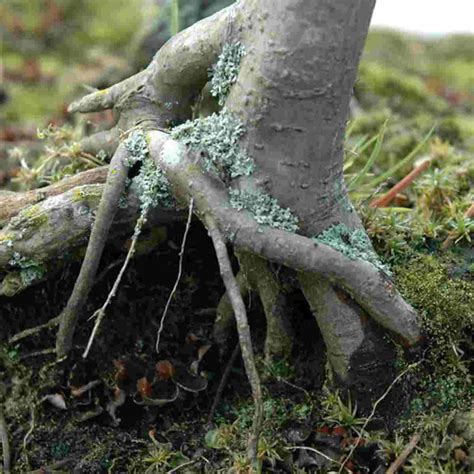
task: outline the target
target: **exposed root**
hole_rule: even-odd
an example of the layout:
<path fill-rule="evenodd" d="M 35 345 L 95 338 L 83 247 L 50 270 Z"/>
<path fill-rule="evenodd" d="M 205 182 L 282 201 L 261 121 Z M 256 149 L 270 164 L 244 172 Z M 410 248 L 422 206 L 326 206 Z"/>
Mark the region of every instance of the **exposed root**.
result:
<path fill-rule="evenodd" d="M 323 278 L 314 273 L 299 272 L 298 276 L 303 294 L 308 302 L 322 334 L 327 349 L 327 355 L 338 382 L 349 389 L 356 397 L 361 399 L 363 406 L 370 410 L 372 401 L 368 395 L 375 397 L 388 385 L 395 375 L 392 368 L 395 355 L 392 344 L 376 331 L 375 326 L 364 311 L 342 290 L 334 287 Z M 372 383 L 369 389 L 366 385 L 367 376 L 376 375 L 371 379 L 379 382 L 375 388 Z"/>
<path fill-rule="evenodd" d="M 213 330 L 213 339 L 219 348 L 222 356 L 226 351 L 227 343 L 233 330 L 235 321 L 234 312 L 231 302 L 227 293 L 227 291 L 221 298 L 216 310 L 216 317 Z M 239 287 L 242 298 L 245 299 L 249 293 L 249 285 L 243 272 L 239 271 L 236 276 L 236 282 Z"/>
<path fill-rule="evenodd" d="M 223 236 L 212 218 L 206 215 L 204 219 L 214 246 L 222 278 L 234 310 L 242 355 L 247 376 L 251 386 L 255 407 L 255 411 L 251 435 L 249 440 L 248 451 L 249 458 L 254 466 L 257 467 L 257 460 L 258 442 L 263 420 L 263 410 L 262 391 L 259 376 L 256 367 L 251 338 L 250 329 L 248 323 L 245 305 L 241 296 L 240 289 L 234 276 Z"/>
<path fill-rule="evenodd" d="M 101 308 L 96 311 L 90 319 L 96 318 L 96 321 L 94 325 L 93 330 L 89 339 L 85 350 L 82 357 L 86 359 L 91 348 L 94 339 L 102 321 L 105 316 L 106 309 L 115 296 L 124 273 L 128 266 L 129 262 L 135 253 L 137 241 L 143 226 L 146 221 L 146 215 L 141 215 L 137 222 L 130 246 L 124 262 L 109 294 L 105 302 Z"/>
<path fill-rule="evenodd" d="M 3 455 L 3 472 L 6 474 L 10 474 L 11 464 L 11 460 L 10 447 L 8 435 L 8 430 L 5 418 L 4 419 L 3 409 L 0 405 L 0 437 L 2 445 Z"/>
<path fill-rule="evenodd" d="M 30 465 L 27 447 L 28 441 L 34 430 L 36 425 L 36 414 L 34 405 L 32 405 L 31 408 L 31 418 L 30 427 L 29 429 L 25 435 L 23 441 L 23 450 L 26 460 L 28 467 L 30 467 Z"/>
<path fill-rule="evenodd" d="M 212 404 L 210 412 L 208 418 L 208 424 L 212 423 L 216 411 L 221 399 L 226 383 L 236 359 L 240 351 L 240 346 L 241 345 L 237 344 L 234 349 L 229 359 L 222 376 Z"/>
<path fill-rule="evenodd" d="M 268 266 L 268 262 L 263 258 L 244 252 L 238 252 L 237 254 L 242 268 L 252 289 L 257 292 L 263 305 L 266 321 L 265 360 L 270 363 L 273 360 L 286 359 L 290 357 L 293 345 L 292 340 L 291 327 L 287 319 L 286 310 L 286 299 L 281 286 Z"/>
<path fill-rule="evenodd" d="M 109 230 L 118 207 L 119 200 L 125 187 L 125 181 L 127 174 L 127 169 L 124 158 L 128 153 L 124 146 L 120 146 L 115 153 L 110 166 L 106 185 L 100 203 L 95 223 L 92 230 L 83 264 L 72 293 L 64 310 L 61 315 L 61 319 L 56 341 L 56 349 L 58 358 L 68 355 L 71 349 L 76 325 L 91 289 L 103 251 Z"/>
<path fill-rule="evenodd" d="M 45 187 L 24 192 L 13 192 L 1 197 L 0 202 L 0 226 L 4 225 L 8 221 L 22 210 L 29 206 L 44 200 L 50 197 L 60 195 L 73 188 L 84 185 L 101 183 L 105 182 L 108 168 L 105 166 L 100 167 L 85 171 L 69 177 L 67 177 L 58 182 Z"/>
<path fill-rule="evenodd" d="M 184 252 L 188 233 L 190 228 L 192 219 L 194 201 L 192 197 L 189 203 L 188 217 L 181 245 L 179 256 L 178 272 L 176 280 L 172 290 L 166 303 L 165 308 L 162 315 L 159 328 L 157 334 L 155 349 L 158 355 L 159 353 L 159 346 L 161 334 L 163 330 L 164 326 L 164 322 L 171 302 L 175 294 L 180 281 L 182 273 Z"/>
<path fill-rule="evenodd" d="M 23 361 L 30 358 L 39 357 L 49 355 L 53 355 L 56 353 L 55 348 L 47 348 L 45 349 L 44 349 L 28 353 L 24 355 L 20 356 L 19 361 Z"/>
<path fill-rule="evenodd" d="M 29 328 L 18 333 L 11 337 L 8 344 L 15 344 L 21 340 L 34 335 L 46 329 L 52 328 L 60 323 L 61 318 L 62 317 L 58 316 L 51 319 L 47 322 L 43 324 L 36 326 L 32 328 Z"/>
<path fill-rule="evenodd" d="M 115 127 L 110 130 L 98 132 L 90 136 L 84 138 L 80 141 L 80 145 L 81 151 L 95 155 L 102 151 L 106 151 L 107 155 L 112 156 L 119 144 L 119 133 Z"/>
<path fill-rule="evenodd" d="M 228 191 L 225 186 L 206 174 L 196 173 L 196 167 L 186 149 L 160 131 L 148 132 L 150 154 L 157 164 L 166 174 L 174 191 L 182 197 L 190 196 L 194 197 L 198 214 L 211 215 L 228 239 L 232 241 L 236 248 L 258 255 L 268 260 L 288 266 L 297 270 L 317 273 L 346 290 L 369 314 L 377 323 L 399 337 L 403 344 L 408 347 L 418 343 L 421 338 L 419 320 L 416 312 L 402 297 L 389 277 L 371 263 L 361 259 L 352 259 L 335 249 L 322 243 L 316 243 L 310 238 L 266 226 L 261 226 L 246 212 L 239 211 L 230 207 Z"/>

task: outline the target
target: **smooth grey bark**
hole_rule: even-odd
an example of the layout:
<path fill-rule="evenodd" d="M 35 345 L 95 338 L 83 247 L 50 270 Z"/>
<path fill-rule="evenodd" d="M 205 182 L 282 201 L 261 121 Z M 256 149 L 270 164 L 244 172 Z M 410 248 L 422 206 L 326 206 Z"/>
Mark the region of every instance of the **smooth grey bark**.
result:
<path fill-rule="evenodd" d="M 375 1 L 369 0 L 346 1 L 333 0 L 278 2 L 263 0 L 247 2 L 242 40 L 248 51 L 242 62 L 239 78 L 226 103 L 227 107 L 242 118 L 248 130 L 241 143 L 256 163 L 255 179 L 252 183 L 279 200 L 280 205 L 290 208 L 300 219 L 302 234 L 309 236 L 316 235 L 334 224 L 342 223 L 352 229 L 364 229 L 348 198 L 343 177 L 343 142 L 352 89 Z M 351 298 L 340 298 L 341 289 L 302 273 L 299 277 L 329 349 L 338 339 L 339 350 L 330 349 L 328 354 L 334 370 L 340 381 L 351 387 L 368 387 L 367 381 L 360 377 L 360 366 L 366 364 L 367 354 L 375 361 L 382 361 L 376 369 L 372 370 L 371 378 L 378 381 L 379 389 L 372 390 L 374 397 L 381 393 L 386 382 L 391 377 L 396 356 L 392 343 L 379 332 L 371 330 L 371 326 L 362 325 L 357 312 L 363 310 L 348 304 Z"/>
<path fill-rule="evenodd" d="M 336 223 L 342 223 L 353 229 L 362 229 L 361 224 L 347 197 L 342 175 L 342 147 L 351 91 L 374 3 L 370 0 L 245 0 L 193 26 L 170 40 L 156 56 L 149 68 L 135 76 L 104 91 L 87 96 L 71 106 L 71 110 L 84 112 L 114 107 L 121 113 L 118 126 L 126 129 L 137 125 L 153 130 L 165 128 L 175 120 L 181 121 L 190 117 L 192 104 L 206 82 L 208 67 L 214 62 L 224 43 L 240 40 L 245 46 L 247 53 L 242 62 L 239 76 L 226 101 L 226 108 L 240 117 L 247 129 L 240 146 L 256 161 L 257 172 L 250 178 L 236 180 L 231 186 L 257 187 L 277 198 L 280 205 L 289 208 L 298 215 L 301 225 L 298 235 L 258 225 L 251 215 L 231 209 L 228 199 L 228 189 L 220 179 L 203 173 L 197 164 L 198 159 L 159 130 L 148 132 L 150 154 L 170 179 L 175 197 L 185 203 L 194 198 L 198 217 L 203 221 L 210 216 L 224 236 L 238 249 L 296 269 L 300 274 L 301 286 L 321 327 L 335 372 L 342 383 L 352 387 L 370 359 L 375 360 L 368 381 L 384 376 L 394 359 L 391 346 L 373 324 L 363 324 L 364 310 L 381 327 L 389 331 L 409 347 L 421 338 L 416 312 L 397 292 L 390 278 L 369 262 L 351 259 L 328 246 L 314 243 L 310 238 Z M 108 203 L 103 204 L 104 212 L 99 211 L 96 223 L 103 222 Z M 74 303 L 77 310 L 84 302 L 86 291 L 80 291 L 81 298 Z M 102 250 L 92 250 L 97 260 Z M 364 395 L 365 380 L 358 390 Z M 377 394 L 366 390 L 369 399 Z M 102 231 L 101 246 L 106 239 Z"/>

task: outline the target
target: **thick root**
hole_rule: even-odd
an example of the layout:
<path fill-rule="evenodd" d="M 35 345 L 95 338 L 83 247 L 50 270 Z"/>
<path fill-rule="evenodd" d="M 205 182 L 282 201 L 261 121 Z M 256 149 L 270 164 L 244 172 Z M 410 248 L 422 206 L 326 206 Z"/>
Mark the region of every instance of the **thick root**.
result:
<path fill-rule="evenodd" d="M 327 355 L 338 385 L 350 391 L 352 398 L 357 400 L 359 408 L 364 412 L 370 409 L 372 402 L 378 398 L 395 376 L 394 362 L 396 358 L 396 354 L 394 346 L 375 323 L 346 292 L 330 285 L 325 279 L 313 273 L 302 273 L 298 274 L 301 287 L 315 317 L 324 339 L 327 350 Z"/>
<path fill-rule="evenodd" d="M 58 359 L 68 355 L 72 347 L 76 324 L 83 309 L 92 286 L 112 222 L 118 207 L 120 198 L 125 188 L 125 182 L 127 174 L 127 167 L 125 163 L 125 158 L 127 151 L 125 147 L 121 146 L 117 150 L 112 160 L 109 170 L 106 187 L 100 201 L 97 217 L 92 230 L 83 264 L 79 275 L 72 293 L 62 314 L 56 341 L 56 348 Z"/>
<path fill-rule="evenodd" d="M 263 306 L 266 319 L 265 359 L 268 364 L 275 360 L 288 359 L 291 355 L 293 346 L 291 326 L 287 319 L 286 310 L 286 299 L 281 285 L 273 273 L 270 269 L 266 260 L 260 257 L 244 252 L 239 252 L 238 256 L 241 267 L 252 289 L 258 293 Z"/>
<path fill-rule="evenodd" d="M 206 215 L 205 223 L 213 243 L 220 270 L 221 276 L 234 311 L 242 357 L 247 377 L 250 384 L 255 407 L 255 411 L 251 435 L 248 444 L 248 456 L 254 468 L 258 470 L 258 443 L 263 421 L 263 400 L 262 389 L 258 372 L 256 368 L 255 360 L 250 331 L 245 305 L 242 298 L 239 287 L 233 273 L 224 238 L 213 219 Z"/>
<path fill-rule="evenodd" d="M 315 242 L 310 238 L 265 226 L 259 225 L 248 213 L 239 211 L 230 207 L 228 192 L 224 185 L 203 173 L 197 173 L 195 164 L 191 159 L 184 147 L 161 132 L 155 131 L 148 134 L 151 155 L 158 166 L 164 170 L 176 195 L 182 199 L 194 198 L 198 215 L 211 215 L 216 221 L 227 237 L 238 249 L 256 254 L 269 260 L 301 271 L 314 272 L 320 274 L 349 293 L 369 314 L 376 322 L 396 336 L 407 348 L 416 344 L 422 339 L 418 315 L 415 310 L 407 303 L 396 289 L 390 278 L 371 263 L 360 259 L 352 259 L 327 245 Z"/>

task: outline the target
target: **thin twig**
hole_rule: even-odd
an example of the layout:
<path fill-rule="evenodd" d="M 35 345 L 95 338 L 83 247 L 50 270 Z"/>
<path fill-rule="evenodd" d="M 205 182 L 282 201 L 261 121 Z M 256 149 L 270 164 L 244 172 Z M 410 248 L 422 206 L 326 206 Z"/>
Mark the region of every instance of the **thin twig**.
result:
<path fill-rule="evenodd" d="M 352 472 L 348 469 L 344 467 L 342 463 L 328 456 L 322 452 L 314 448 L 305 446 L 293 446 L 289 447 L 285 447 L 284 449 L 289 450 L 294 450 L 298 449 L 312 451 L 330 461 L 336 464 L 341 465 L 341 469 L 343 468 L 347 470 L 348 472 Z"/>
<path fill-rule="evenodd" d="M 27 449 L 27 445 L 29 438 L 33 432 L 34 430 L 36 421 L 35 416 L 35 407 L 33 404 L 31 407 L 31 420 L 30 427 L 28 431 L 25 435 L 23 441 L 23 449 L 26 460 L 28 467 L 30 467 L 29 458 Z"/>
<path fill-rule="evenodd" d="M 88 355 L 97 332 L 102 321 L 105 316 L 105 311 L 108 306 L 115 295 L 122 278 L 129 263 L 135 252 L 137 241 L 143 227 L 146 221 L 146 213 L 142 213 L 137 221 L 131 241 L 130 247 L 119 273 L 109 294 L 103 306 L 94 313 L 90 319 L 97 318 L 85 350 L 82 356 L 85 359 Z"/>
<path fill-rule="evenodd" d="M 428 169 L 431 163 L 431 159 L 429 157 L 417 166 L 408 174 L 401 180 L 392 187 L 387 193 L 380 197 L 372 201 L 369 205 L 369 207 L 374 208 L 386 207 L 397 195 L 403 191 L 421 174 Z"/>
<path fill-rule="evenodd" d="M 43 474 L 46 472 L 56 472 L 57 469 L 61 469 L 62 468 L 72 464 L 75 460 L 74 458 L 65 458 L 65 459 L 55 462 L 54 463 L 47 466 L 44 466 L 36 470 L 31 471 L 30 470 L 28 474 Z M 72 471 L 67 471 L 70 472 Z"/>
<path fill-rule="evenodd" d="M 379 399 L 375 401 L 372 410 L 370 414 L 365 421 L 360 431 L 362 434 L 365 429 L 374 416 L 377 408 L 380 403 L 385 399 L 392 389 L 401 378 L 407 373 L 414 368 L 422 363 L 424 359 L 418 360 L 418 362 L 411 364 L 407 367 L 397 376 L 386 390 Z M 349 453 L 345 458 L 338 472 L 340 474 L 345 466 L 346 462 L 351 458 L 355 450 L 358 446 L 361 439 L 361 435 L 353 445 Z"/>
<path fill-rule="evenodd" d="M 51 355 L 55 354 L 56 352 L 55 348 L 47 348 L 45 349 L 44 349 L 28 353 L 21 356 L 20 355 L 19 361 L 22 361 L 26 359 L 40 356 Z"/>
<path fill-rule="evenodd" d="M 220 402 L 226 383 L 236 359 L 240 351 L 240 347 L 239 343 L 237 343 L 228 361 L 221 379 L 212 404 L 210 412 L 208 418 L 208 424 L 212 423 L 215 415 L 216 410 Z"/>
<path fill-rule="evenodd" d="M 201 458 L 196 458 L 198 459 L 193 459 L 184 463 L 183 463 L 168 471 L 167 470 L 167 474 L 171 474 L 176 472 L 182 468 L 195 463 Z"/>
<path fill-rule="evenodd" d="M 214 219 L 210 216 L 206 215 L 204 220 L 213 243 L 221 274 L 228 296 L 234 311 L 243 361 L 247 377 L 251 386 L 253 399 L 255 408 L 252 430 L 248 444 L 248 456 L 253 465 L 258 469 L 257 453 L 258 449 L 258 441 L 261 430 L 263 418 L 263 411 L 262 390 L 259 375 L 256 367 L 250 332 L 245 305 L 243 301 L 239 286 L 233 273 L 231 264 L 227 250 L 225 241 Z"/>
<path fill-rule="evenodd" d="M 10 474 L 10 464 L 11 460 L 10 455 L 10 447 L 8 435 L 8 430 L 5 418 L 4 419 L 3 409 L 0 405 L 0 437 L 2 445 L 3 455 L 3 472 L 6 474 Z"/>
<path fill-rule="evenodd" d="M 59 324 L 61 319 L 59 315 L 56 317 L 51 319 L 45 323 L 34 327 L 26 329 L 16 334 L 9 339 L 9 344 L 13 344 L 25 338 L 36 334 L 40 332 L 45 329 L 51 328 Z"/>
<path fill-rule="evenodd" d="M 405 448 L 390 466 L 386 472 L 386 474 L 395 474 L 403 465 L 406 461 L 408 457 L 414 449 L 418 443 L 421 438 L 421 434 L 419 433 L 414 434 Z"/>
<path fill-rule="evenodd" d="M 159 328 L 157 334 L 156 344 L 155 347 L 157 354 L 159 353 L 159 345 L 161 336 L 164 326 L 164 322 L 170 305 L 173 297 L 177 290 L 181 277 L 182 273 L 184 252 L 188 233 L 191 225 L 193 209 L 194 201 L 191 197 L 189 204 L 189 209 L 188 216 L 179 254 L 178 274 L 175 283 L 167 301 L 162 315 Z"/>

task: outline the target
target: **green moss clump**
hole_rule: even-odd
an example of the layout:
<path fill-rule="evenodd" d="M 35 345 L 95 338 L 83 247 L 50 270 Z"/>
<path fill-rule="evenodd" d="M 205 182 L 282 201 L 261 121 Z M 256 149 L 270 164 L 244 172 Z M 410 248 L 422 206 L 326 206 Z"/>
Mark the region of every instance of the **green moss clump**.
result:
<path fill-rule="evenodd" d="M 317 243 L 323 243 L 342 253 L 352 260 L 364 260 L 369 262 L 387 274 L 391 274 L 389 268 L 382 263 L 373 249 L 372 245 L 368 236 L 362 229 L 352 229 L 341 223 L 330 227 L 312 239 Z"/>
<path fill-rule="evenodd" d="M 240 150 L 239 143 L 240 138 L 245 132 L 245 128 L 241 121 L 225 108 L 207 117 L 185 122 L 172 130 L 171 135 L 174 139 L 178 140 L 195 152 L 202 154 L 201 163 L 203 170 L 207 172 L 211 171 L 220 174 L 225 178 L 229 177 L 248 176 L 252 174 L 255 168 L 255 163 L 248 155 Z"/>
<path fill-rule="evenodd" d="M 210 72 L 211 84 L 211 95 L 218 98 L 219 105 L 223 105 L 232 85 L 234 84 L 237 79 L 240 67 L 240 63 L 242 58 L 245 53 L 245 47 L 239 42 L 231 44 L 225 44 L 219 57 L 217 62 L 213 66 Z"/>
<path fill-rule="evenodd" d="M 388 106 L 393 110 L 405 116 L 409 116 L 417 112 L 421 107 L 432 113 L 439 114 L 445 112 L 448 107 L 446 102 L 430 93 L 421 78 L 415 75 L 404 72 L 400 72 L 394 67 L 385 66 L 374 62 L 363 62 L 359 70 L 359 80 L 356 86 L 356 96 L 361 100 L 363 107 L 377 103 L 378 108 L 384 105 Z"/>
<path fill-rule="evenodd" d="M 230 190 L 230 203 L 232 207 L 238 210 L 248 210 L 259 224 L 265 225 L 290 232 L 296 232 L 298 229 L 298 220 L 296 216 L 292 214 L 290 209 L 280 207 L 276 199 L 260 191 L 248 192 L 250 191 Z"/>
<path fill-rule="evenodd" d="M 20 212 L 17 218 L 20 221 L 24 221 L 27 223 L 28 227 L 32 227 L 37 228 L 44 224 L 48 221 L 47 213 L 43 211 L 40 205 L 33 205 Z"/>
<path fill-rule="evenodd" d="M 474 282 L 460 279 L 450 279 L 447 267 L 431 255 L 420 255 L 410 261 L 407 265 L 395 267 L 396 277 L 398 286 L 404 295 L 420 312 L 425 329 L 435 340 L 438 353 L 438 359 L 440 364 L 447 362 L 455 355 L 453 344 L 458 346 L 466 337 L 470 333 L 469 328 L 474 327 Z"/>
<path fill-rule="evenodd" d="M 450 278 L 447 266 L 432 256 L 420 255 L 410 261 L 406 265 L 395 267 L 397 285 L 401 292 L 419 312 L 422 319 L 422 324 L 429 340 L 430 347 L 427 356 L 430 369 L 422 382 L 422 402 L 424 411 L 429 407 L 437 408 L 443 411 L 468 406 L 469 400 L 474 394 L 474 386 L 469 372 L 468 361 L 463 356 L 462 347 L 472 347 L 472 331 L 474 327 L 474 283 L 470 281 Z"/>

